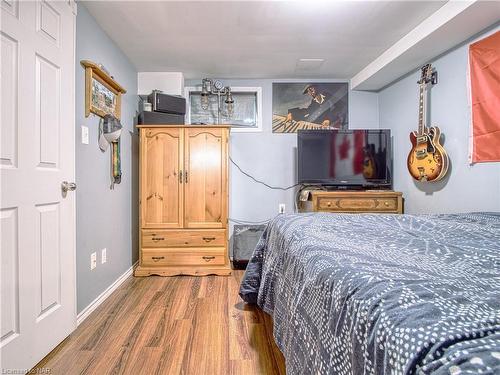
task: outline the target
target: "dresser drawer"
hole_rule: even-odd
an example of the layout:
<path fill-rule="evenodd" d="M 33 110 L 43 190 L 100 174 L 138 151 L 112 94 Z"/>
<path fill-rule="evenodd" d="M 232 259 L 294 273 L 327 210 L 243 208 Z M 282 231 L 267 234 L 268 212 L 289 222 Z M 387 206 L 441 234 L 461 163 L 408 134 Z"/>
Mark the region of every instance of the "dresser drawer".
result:
<path fill-rule="evenodd" d="M 225 248 L 212 248 L 198 249 L 142 249 L 142 261 L 141 265 L 150 267 L 161 266 L 221 266 L 226 264 L 226 255 Z"/>
<path fill-rule="evenodd" d="M 225 230 L 142 230 L 142 247 L 159 247 L 163 248 L 168 247 L 187 247 L 212 246 L 216 247 L 225 246 Z"/>
<path fill-rule="evenodd" d="M 328 197 L 323 197 L 319 196 L 317 199 L 317 211 L 340 212 L 396 212 L 400 210 L 398 197 L 334 197 L 336 198 Z"/>

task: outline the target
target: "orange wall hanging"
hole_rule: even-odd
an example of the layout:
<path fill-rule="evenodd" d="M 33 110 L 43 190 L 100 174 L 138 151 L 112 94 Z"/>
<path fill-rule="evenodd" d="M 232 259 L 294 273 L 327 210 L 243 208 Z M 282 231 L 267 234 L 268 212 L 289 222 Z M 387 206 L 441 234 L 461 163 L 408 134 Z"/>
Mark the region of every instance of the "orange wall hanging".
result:
<path fill-rule="evenodd" d="M 492 35 L 470 45 L 469 50 L 470 81 L 472 112 L 472 128 L 471 163 L 500 161 L 500 30 Z"/>

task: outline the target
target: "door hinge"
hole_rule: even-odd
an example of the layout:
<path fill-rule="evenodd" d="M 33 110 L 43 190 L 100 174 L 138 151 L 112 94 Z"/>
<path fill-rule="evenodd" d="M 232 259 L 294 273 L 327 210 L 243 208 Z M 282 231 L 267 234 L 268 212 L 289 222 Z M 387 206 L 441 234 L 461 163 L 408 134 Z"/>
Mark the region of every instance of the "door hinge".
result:
<path fill-rule="evenodd" d="M 74 15 L 77 15 L 77 5 L 75 0 L 67 0 L 67 2 L 71 9 Z"/>

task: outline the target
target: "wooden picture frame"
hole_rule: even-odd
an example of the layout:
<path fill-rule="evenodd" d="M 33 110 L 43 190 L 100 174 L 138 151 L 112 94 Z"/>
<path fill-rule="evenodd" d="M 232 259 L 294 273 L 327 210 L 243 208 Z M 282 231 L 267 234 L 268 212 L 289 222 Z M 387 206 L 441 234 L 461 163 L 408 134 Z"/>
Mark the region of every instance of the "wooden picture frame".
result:
<path fill-rule="evenodd" d="M 106 114 L 110 114 L 120 120 L 121 115 L 121 95 L 127 91 L 121 86 L 106 72 L 97 64 L 88 60 L 82 60 L 81 64 L 85 69 L 85 117 L 89 116 L 91 112 L 103 118 Z"/>

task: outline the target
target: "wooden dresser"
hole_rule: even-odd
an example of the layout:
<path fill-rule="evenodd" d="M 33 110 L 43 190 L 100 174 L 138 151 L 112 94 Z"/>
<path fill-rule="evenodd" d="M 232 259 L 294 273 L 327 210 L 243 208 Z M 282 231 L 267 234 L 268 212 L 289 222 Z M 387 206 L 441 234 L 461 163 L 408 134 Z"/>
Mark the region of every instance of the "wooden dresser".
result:
<path fill-rule="evenodd" d="M 348 213 L 386 213 L 403 214 L 403 206 L 402 193 L 393 191 L 333 191 L 313 190 L 310 194 L 310 200 L 307 202 L 302 202 L 301 211 L 327 212 Z"/>
<path fill-rule="evenodd" d="M 228 140 L 230 127 L 224 126 L 208 126 L 180 125 L 150 126 L 140 125 L 140 196 L 139 200 L 140 226 L 140 245 L 139 264 L 135 271 L 135 276 L 160 275 L 164 276 L 183 275 L 229 275 L 231 271 L 228 255 Z"/>

